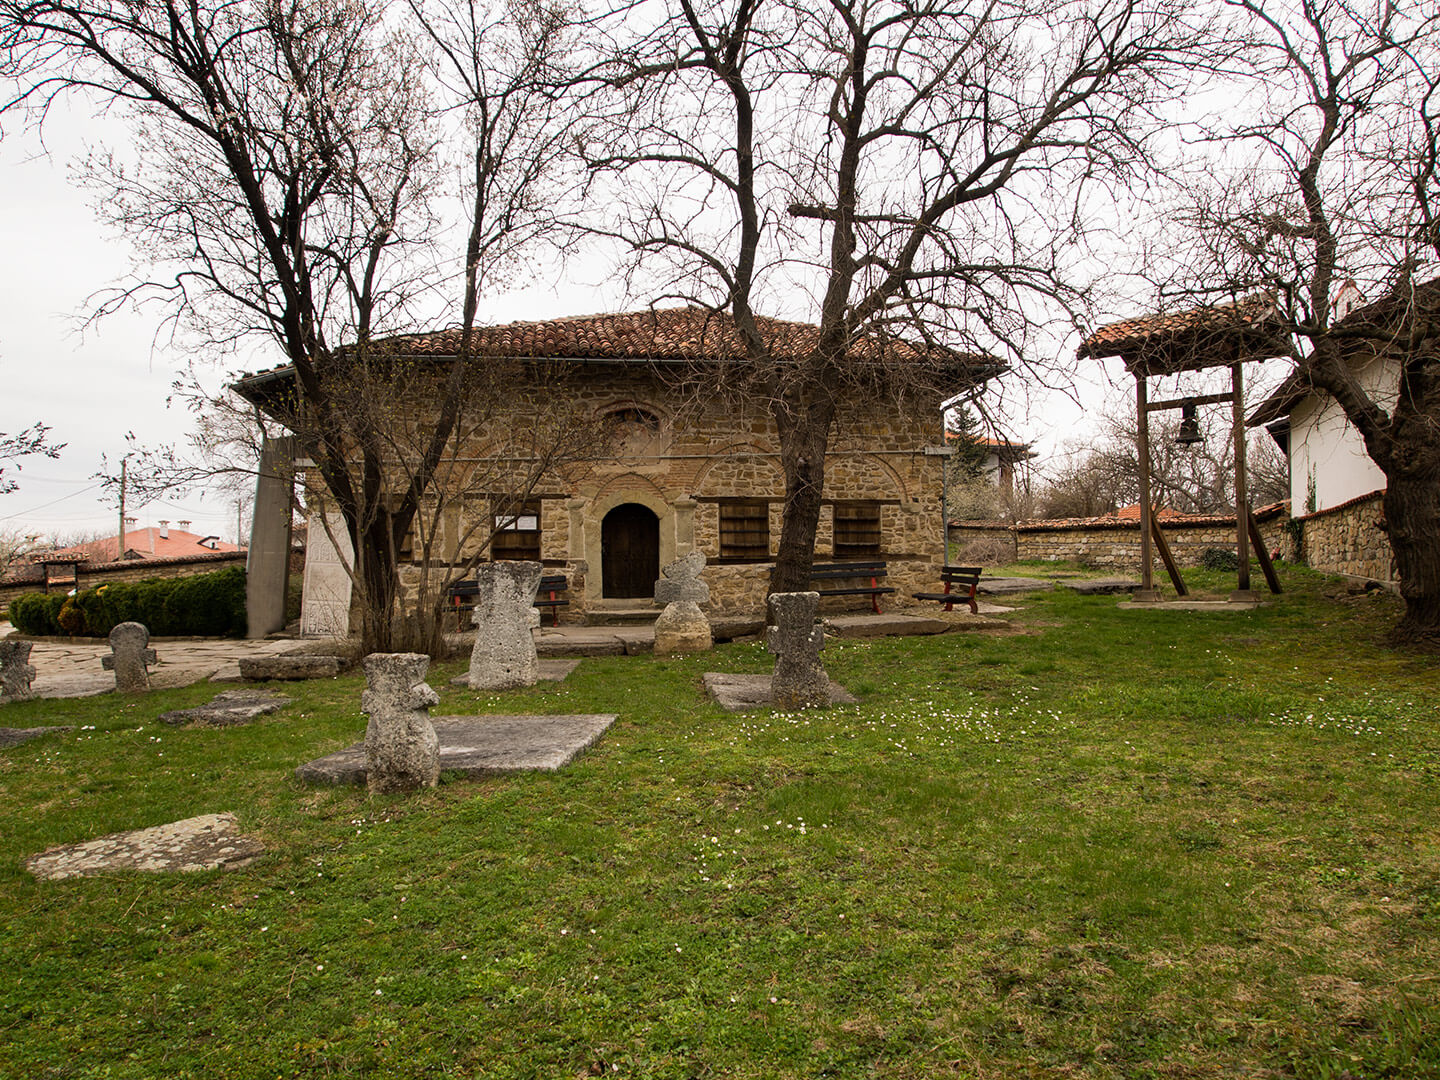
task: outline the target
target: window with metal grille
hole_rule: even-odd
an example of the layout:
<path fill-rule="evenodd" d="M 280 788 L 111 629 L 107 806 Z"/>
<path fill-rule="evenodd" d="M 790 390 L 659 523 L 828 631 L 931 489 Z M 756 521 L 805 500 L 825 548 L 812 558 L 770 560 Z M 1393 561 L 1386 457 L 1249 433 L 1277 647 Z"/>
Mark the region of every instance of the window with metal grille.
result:
<path fill-rule="evenodd" d="M 874 556 L 881 554 L 881 508 L 878 502 L 835 502 L 833 509 L 833 553 L 838 558 Z"/>
<path fill-rule="evenodd" d="M 770 558 L 769 527 L 769 507 L 767 502 L 760 500 L 738 500 L 719 504 L 720 557 L 726 559 L 765 561 Z"/>
<path fill-rule="evenodd" d="M 494 521 L 496 531 L 491 546 L 492 560 L 531 561 L 541 561 L 540 532 L 541 504 L 539 500 L 530 500 L 514 505 L 513 509 L 497 510 Z"/>

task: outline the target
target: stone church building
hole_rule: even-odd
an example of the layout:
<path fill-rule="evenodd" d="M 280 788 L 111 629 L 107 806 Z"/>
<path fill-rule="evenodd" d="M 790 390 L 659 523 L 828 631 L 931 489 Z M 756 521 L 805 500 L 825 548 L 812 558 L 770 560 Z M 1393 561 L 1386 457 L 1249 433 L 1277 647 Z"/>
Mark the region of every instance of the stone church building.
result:
<path fill-rule="evenodd" d="M 513 394 L 487 423 L 521 431 L 547 408 L 579 409 L 597 428 L 615 432 L 602 454 L 558 465 L 540 477 L 523 500 L 485 490 L 481 481 L 440 515 L 430 559 L 457 564 L 476 552 L 496 522 L 492 557 L 542 560 L 548 574 L 565 573 L 569 586 L 562 621 L 600 621 L 648 608 L 660 567 L 695 549 L 705 553 L 712 614 L 749 614 L 761 611 L 778 542 L 785 488 L 776 427 L 765 401 L 723 391 L 726 368 L 745 362 L 742 344 L 727 318 L 693 308 L 673 308 L 476 328 L 475 354 L 526 361 L 514 370 L 535 373 L 533 385 L 515 385 Z M 910 606 L 909 592 L 936 589 L 944 559 L 942 402 L 999 373 L 997 361 L 891 339 L 852 346 L 862 372 L 845 392 L 827 455 L 824 502 L 815 554 L 816 562 L 883 559 L 888 565 L 889 607 Z M 302 626 L 305 633 L 345 633 L 350 623 L 350 595 L 343 528 L 337 516 L 328 530 L 309 523 Z M 403 337 L 386 344 L 398 353 L 443 362 L 457 351 L 458 330 Z M 812 325 L 760 320 L 777 356 L 803 356 L 817 336 Z M 290 370 L 282 369 L 241 380 L 236 390 L 254 400 Z M 866 606 L 864 597 L 827 600 L 830 609 Z M 485 438 L 475 438 L 476 454 L 483 458 Z M 402 581 L 419 572 L 402 565 Z M 928 377 L 912 381 L 908 376 L 923 368 Z"/>

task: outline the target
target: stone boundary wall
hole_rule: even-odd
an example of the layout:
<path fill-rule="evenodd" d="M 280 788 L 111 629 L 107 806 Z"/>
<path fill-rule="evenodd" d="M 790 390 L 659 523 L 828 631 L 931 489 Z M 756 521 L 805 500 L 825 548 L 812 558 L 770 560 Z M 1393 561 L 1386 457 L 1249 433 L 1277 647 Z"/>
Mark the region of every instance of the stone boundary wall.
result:
<path fill-rule="evenodd" d="M 1084 522 L 1025 522 L 1012 527 L 996 522 L 950 523 L 950 540 L 961 551 L 972 541 L 1012 540 L 1015 561 L 1065 561 L 1099 569 L 1135 574 L 1139 572 L 1141 544 L 1138 521 L 1092 519 Z M 1217 548 L 1234 551 L 1237 533 L 1233 519 L 1211 518 L 1202 520 L 1162 523 L 1162 531 L 1178 564 L 1184 567 L 1200 566 L 1206 549 Z M 1290 540 L 1285 524 L 1289 517 L 1281 512 L 1262 517 L 1260 529 L 1270 553 L 1279 550 L 1288 557 Z"/>
<path fill-rule="evenodd" d="M 80 563 L 77 588 L 81 591 L 107 584 L 139 582 L 143 580 L 185 577 L 208 573 L 236 566 L 245 569 L 248 552 L 238 551 L 195 557 L 178 557 L 105 563 Z M 30 580 L 0 583 L 0 609 L 8 607 L 8 603 L 20 595 L 45 591 L 43 576 Z"/>
<path fill-rule="evenodd" d="M 1312 569 L 1387 582 L 1396 581 L 1392 551 L 1386 534 L 1380 526 L 1383 517 L 1383 490 L 1373 492 L 1333 507 L 1296 519 L 1302 535 L 1301 545 L 1304 560 Z"/>

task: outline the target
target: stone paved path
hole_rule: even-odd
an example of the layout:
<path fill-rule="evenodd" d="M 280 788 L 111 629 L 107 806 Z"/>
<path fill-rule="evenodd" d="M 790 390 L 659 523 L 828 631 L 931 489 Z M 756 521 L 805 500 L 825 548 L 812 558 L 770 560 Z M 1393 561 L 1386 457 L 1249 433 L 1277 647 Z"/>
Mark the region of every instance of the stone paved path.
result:
<path fill-rule="evenodd" d="M 274 654 L 296 648 L 295 640 L 275 640 L 199 639 L 151 640 L 159 661 L 151 668 L 150 685 L 155 689 L 183 686 L 207 680 L 218 681 L 239 680 L 238 661 L 242 657 Z M 91 696 L 115 689 L 114 674 L 102 669 L 101 658 L 110 654 L 108 643 L 77 643 L 35 639 L 29 662 L 38 670 L 31 689 L 41 698 L 60 698 Z M 10 624 L 0 621 L 0 637 L 10 633 Z"/>

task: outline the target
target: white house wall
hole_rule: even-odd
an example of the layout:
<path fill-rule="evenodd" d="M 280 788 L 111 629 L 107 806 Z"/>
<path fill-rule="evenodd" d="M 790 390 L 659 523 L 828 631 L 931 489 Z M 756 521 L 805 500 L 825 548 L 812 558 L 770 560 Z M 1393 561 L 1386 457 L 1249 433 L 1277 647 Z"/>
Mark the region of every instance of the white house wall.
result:
<path fill-rule="evenodd" d="M 1361 436 L 1345 417 L 1339 405 L 1327 395 L 1310 395 L 1292 411 L 1290 443 L 1292 502 L 1296 515 L 1327 509 L 1384 488 L 1386 484 L 1384 475 L 1368 456 Z M 1393 366 L 1376 362 L 1357 373 L 1363 388 L 1385 408 L 1390 408 L 1395 400 L 1397 381 Z"/>

